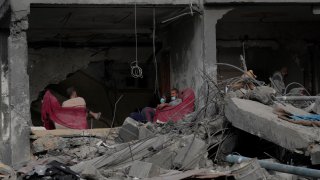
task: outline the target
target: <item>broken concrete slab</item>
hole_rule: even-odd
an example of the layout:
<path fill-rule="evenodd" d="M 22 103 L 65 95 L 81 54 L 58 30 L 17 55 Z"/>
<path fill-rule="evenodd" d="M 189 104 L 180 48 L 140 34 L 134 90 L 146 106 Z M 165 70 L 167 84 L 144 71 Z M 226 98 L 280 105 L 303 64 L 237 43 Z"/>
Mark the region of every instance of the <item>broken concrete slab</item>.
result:
<path fill-rule="evenodd" d="M 93 166 L 92 165 L 88 165 L 83 171 L 82 173 L 81 171 L 81 178 L 93 180 L 99 180 L 108 179 L 104 177 L 103 177 L 101 173 Z"/>
<path fill-rule="evenodd" d="M 139 126 L 139 124 L 142 124 L 137 121 L 129 117 L 127 117 L 123 123 L 123 125 L 130 124 L 135 126 Z"/>
<path fill-rule="evenodd" d="M 129 176 L 139 178 L 151 178 L 159 175 L 160 173 L 160 167 L 157 166 L 151 163 L 139 161 L 134 161 L 134 162 L 131 167 L 129 172 Z"/>
<path fill-rule="evenodd" d="M 202 157 L 202 156 L 206 151 L 206 143 L 202 140 L 194 135 L 188 135 L 190 136 L 183 137 L 181 142 L 179 143 L 183 146 L 181 148 L 177 150 L 177 154 L 173 162 L 174 166 L 180 169 L 188 170 L 193 169 L 199 166 L 199 162 Z"/>
<path fill-rule="evenodd" d="M 254 101 L 235 98 L 231 98 L 227 100 L 225 108 L 225 115 L 228 121 L 235 127 L 257 136 L 274 143 L 286 149 L 309 156 L 311 156 L 312 162 L 314 164 L 320 164 L 320 158 L 315 158 L 320 151 L 319 147 L 320 137 L 320 128 L 308 127 L 295 124 L 279 119 L 273 112 L 273 108 Z M 295 108 L 288 106 L 285 107 L 289 110 L 298 112 Z"/>
<path fill-rule="evenodd" d="M 167 169 L 171 169 L 173 166 L 173 162 L 176 155 L 176 152 L 173 150 L 176 148 L 172 148 L 172 146 L 169 147 L 157 153 L 145 161 L 155 164 L 162 168 Z"/>
<path fill-rule="evenodd" d="M 119 136 L 123 142 L 128 142 L 130 141 L 139 139 L 139 127 L 141 123 L 129 117 L 127 117 L 124 122 L 122 126 L 119 131 Z"/>
<path fill-rule="evenodd" d="M 139 139 L 139 127 L 135 126 L 131 124 L 126 124 L 122 126 L 119 131 L 119 136 L 123 142 L 128 142 L 130 141 Z"/>
<path fill-rule="evenodd" d="M 164 138 L 162 137 L 167 135 L 163 135 L 161 136 L 160 136 L 138 142 L 134 144 L 131 144 L 127 143 L 128 147 L 120 151 L 113 153 L 112 155 L 108 154 L 98 157 L 88 161 L 84 161 L 71 167 L 72 170 L 76 172 L 81 172 L 86 166 L 90 164 L 99 169 L 99 168 L 106 167 L 112 167 L 117 165 L 121 163 L 124 164 L 133 160 L 139 160 L 143 159 L 146 155 L 152 155 L 149 153 L 152 153 L 153 147 L 154 144 Z"/>
<path fill-rule="evenodd" d="M 154 137 L 154 133 L 145 127 L 144 126 L 140 126 L 142 127 L 139 127 L 139 138 L 138 139 L 140 140 L 152 137 L 153 135 Z"/>

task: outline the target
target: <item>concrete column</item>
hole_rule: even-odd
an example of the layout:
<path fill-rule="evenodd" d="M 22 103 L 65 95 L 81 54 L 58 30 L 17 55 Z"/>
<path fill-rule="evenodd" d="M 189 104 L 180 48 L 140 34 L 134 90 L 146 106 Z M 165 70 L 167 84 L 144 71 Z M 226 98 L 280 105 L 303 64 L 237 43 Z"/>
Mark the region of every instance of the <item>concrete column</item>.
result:
<path fill-rule="evenodd" d="M 30 132 L 30 112 L 29 89 L 29 77 L 27 72 L 28 54 L 26 31 L 28 27 L 27 15 L 22 17 L 20 13 L 18 17 L 14 12 L 11 16 L 10 29 L 10 34 L 8 38 L 8 68 L 7 75 L 9 82 L 8 82 L 10 123 L 10 144 L 12 157 L 11 158 L 11 164 L 13 165 L 18 164 L 22 162 L 28 161 L 30 157 L 30 144 L 29 140 Z"/>
<path fill-rule="evenodd" d="M 28 25 L 27 16 L 29 12 L 29 8 L 28 3 L 19 3 L 21 0 L 10 0 L 10 9 L 8 9 L 0 19 L 1 23 L 0 38 L 0 56 L 1 64 L 0 73 L 1 85 L 0 89 L 1 93 L 1 98 L 0 106 L 1 110 L 0 123 L 0 161 L 6 164 L 14 166 L 29 161 L 30 157 L 30 122 L 29 82 L 27 71 L 27 66 L 28 58 L 26 32 Z"/>
<path fill-rule="evenodd" d="M 203 7 L 203 57 L 202 70 L 206 73 L 216 81 L 217 79 L 217 67 L 215 64 L 217 61 L 217 57 L 216 36 L 216 25 L 219 19 L 220 19 L 224 16 L 223 15 L 233 9 L 231 8 L 222 8 L 224 9 L 217 8 L 213 8 Z M 202 107 L 207 105 L 207 100 L 209 100 L 205 97 L 208 92 L 208 84 L 207 84 L 203 82 L 202 83 L 201 87 L 199 87 L 198 94 L 204 95 L 198 99 L 198 107 Z M 216 109 L 213 107 L 206 107 L 209 109 Z M 213 111 L 208 111 L 209 113 L 209 117 L 211 112 Z"/>
<path fill-rule="evenodd" d="M 1 27 L 4 29 L 0 31 L 0 54 L 1 66 L 0 70 L 1 86 L 0 85 L 1 93 L 1 100 L 0 107 L 1 111 L 0 122 L 0 161 L 7 164 L 11 164 L 11 158 L 10 137 L 11 133 L 10 128 L 10 114 L 9 107 L 10 109 L 9 102 L 9 89 L 8 68 L 8 45 L 9 27 Z"/>
<path fill-rule="evenodd" d="M 214 64 L 217 63 L 217 58 L 216 37 L 216 25 L 219 19 L 221 19 L 225 14 L 229 12 L 233 8 L 210 8 L 206 7 L 205 6 L 203 15 L 204 17 L 204 47 L 204 56 L 203 69 L 208 73 L 214 78 L 216 79 L 217 75 L 217 66 Z"/>

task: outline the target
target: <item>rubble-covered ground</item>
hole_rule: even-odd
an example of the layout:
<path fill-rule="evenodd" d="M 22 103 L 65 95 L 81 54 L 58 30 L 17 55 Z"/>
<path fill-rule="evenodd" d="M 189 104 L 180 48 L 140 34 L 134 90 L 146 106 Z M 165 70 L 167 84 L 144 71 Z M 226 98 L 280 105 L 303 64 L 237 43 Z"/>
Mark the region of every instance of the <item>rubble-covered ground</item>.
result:
<path fill-rule="evenodd" d="M 243 162 L 239 160 L 240 164 L 226 163 L 226 156 L 234 151 L 234 129 L 228 122 L 225 115 L 226 102 L 231 98 L 251 99 L 267 105 L 274 104 L 268 88 L 260 88 L 262 92 L 256 89 L 243 91 L 233 90 L 226 95 L 219 87 L 220 83 L 215 83 L 207 74 L 203 73 L 203 77 L 206 87 L 199 100 L 204 104 L 198 106 L 197 110 L 176 123 L 170 122 L 164 124 L 140 123 L 128 117 L 121 127 L 106 129 L 72 130 L 68 129 L 56 130 L 37 130 L 33 128 L 30 138 L 32 154 L 31 161 L 13 169 L 3 164 L 0 168 L 0 175 L 5 179 L 53 179 L 57 180 L 80 179 L 185 179 L 235 179 L 239 180 L 264 179 L 306 179 L 300 176 L 272 171 L 263 168 L 256 158 Z M 277 161 L 273 157 L 272 162 Z"/>

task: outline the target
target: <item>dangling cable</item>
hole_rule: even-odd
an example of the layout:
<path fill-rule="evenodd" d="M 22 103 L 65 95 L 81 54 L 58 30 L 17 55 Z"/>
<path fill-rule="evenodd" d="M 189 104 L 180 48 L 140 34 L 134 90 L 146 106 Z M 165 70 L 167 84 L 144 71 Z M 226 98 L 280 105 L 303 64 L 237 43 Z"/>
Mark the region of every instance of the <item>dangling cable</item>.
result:
<path fill-rule="evenodd" d="M 138 42 L 137 38 L 138 40 L 137 33 L 137 23 L 136 18 L 137 20 L 136 9 L 136 4 L 135 4 L 134 8 L 134 12 L 135 18 L 134 16 L 135 30 L 135 61 L 131 62 L 130 67 L 131 65 L 131 73 L 132 77 L 137 78 L 143 78 L 143 72 L 141 67 L 139 67 L 138 60 Z"/>
<path fill-rule="evenodd" d="M 155 8 L 153 8 L 153 56 L 154 60 L 155 74 L 155 85 L 154 94 L 157 94 L 160 99 L 159 87 L 158 76 L 158 72 L 157 61 L 156 56 L 155 41 L 156 25 L 155 12 Z"/>

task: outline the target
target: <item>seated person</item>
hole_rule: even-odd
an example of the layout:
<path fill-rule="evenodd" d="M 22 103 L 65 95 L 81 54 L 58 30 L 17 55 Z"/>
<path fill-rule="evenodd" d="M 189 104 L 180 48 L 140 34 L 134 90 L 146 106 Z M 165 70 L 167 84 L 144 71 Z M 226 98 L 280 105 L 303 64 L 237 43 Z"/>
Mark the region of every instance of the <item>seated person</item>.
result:
<path fill-rule="evenodd" d="M 81 97 L 78 96 L 77 93 L 76 89 L 73 87 L 71 87 L 67 89 L 67 93 L 70 99 L 67 100 L 63 102 L 62 107 L 82 107 L 86 108 L 86 104 L 85 100 Z M 90 115 L 95 119 L 99 119 L 101 115 L 101 112 L 97 113 L 90 111 L 88 111 L 89 115 Z M 56 129 L 63 129 L 68 128 L 56 123 L 55 124 Z"/>
<path fill-rule="evenodd" d="M 165 103 L 164 104 L 165 100 L 160 100 L 161 104 L 160 103 L 157 107 L 157 109 L 163 109 L 164 107 L 171 106 L 176 106 L 182 102 L 182 99 L 178 98 L 179 92 L 179 90 L 175 88 L 173 88 L 170 93 L 171 95 L 171 101 L 169 103 Z M 150 122 L 153 122 L 153 118 L 155 114 L 156 109 L 149 107 L 145 107 L 142 111 L 141 113 L 144 119 L 145 119 Z"/>

